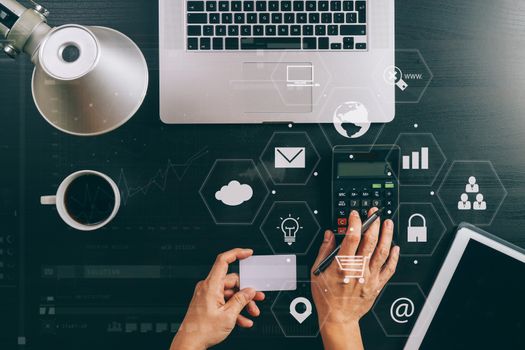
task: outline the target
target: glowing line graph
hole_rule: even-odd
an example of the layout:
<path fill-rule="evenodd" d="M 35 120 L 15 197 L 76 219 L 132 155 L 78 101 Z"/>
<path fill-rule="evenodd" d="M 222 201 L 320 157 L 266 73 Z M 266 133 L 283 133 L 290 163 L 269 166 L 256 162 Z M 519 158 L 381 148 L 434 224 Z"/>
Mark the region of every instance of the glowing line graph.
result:
<path fill-rule="evenodd" d="M 110 216 L 115 206 L 115 196 L 113 192 L 109 193 L 104 190 L 100 186 L 96 186 L 96 190 L 92 191 L 89 185 L 86 185 L 83 192 L 83 196 L 79 198 L 72 196 L 67 199 L 71 202 L 75 202 L 79 208 L 83 208 L 83 210 L 75 213 L 75 220 L 85 223 L 94 224 L 98 224 L 98 221 L 93 219 L 96 215 L 104 217 L 103 221 Z M 102 197 L 108 200 L 103 203 L 99 203 L 99 198 Z"/>
<path fill-rule="evenodd" d="M 117 184 L 121 191 L 122 202 L 125 206 L 131 197 L 132 198 L 139 194 L 146 195 L 150 192 L 152 188 L 156 188 L 163 192 L 166 190 L 168 181 L 171 174 L 174 174 L 179 181 L 183 180 L 186 174 L 195 161 L 203 157 L 209 153 L 207 146 L 189 158 L 183 163 L 175 163 L 168 159 L 167 166 L 163 169 L 159 169 L 155 175 L 151 177 L 149 181 L 145 185 L 134 187 L 130 186 L 127 178 L 124 169 L 121 169 Z"/>

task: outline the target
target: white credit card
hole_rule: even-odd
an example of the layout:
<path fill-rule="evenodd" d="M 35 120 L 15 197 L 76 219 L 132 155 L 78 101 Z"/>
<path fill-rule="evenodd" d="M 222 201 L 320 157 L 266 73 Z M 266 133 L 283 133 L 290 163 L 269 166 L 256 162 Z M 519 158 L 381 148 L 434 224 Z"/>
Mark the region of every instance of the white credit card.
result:
<path fill-rule="evenodd" d="M 267 256 L 253 256 L 240 261 L 240 288 L 253 288 L 258 291 L 283 291 L 296 290 L 297 286 L 296 255 L 269 255 Z"/>

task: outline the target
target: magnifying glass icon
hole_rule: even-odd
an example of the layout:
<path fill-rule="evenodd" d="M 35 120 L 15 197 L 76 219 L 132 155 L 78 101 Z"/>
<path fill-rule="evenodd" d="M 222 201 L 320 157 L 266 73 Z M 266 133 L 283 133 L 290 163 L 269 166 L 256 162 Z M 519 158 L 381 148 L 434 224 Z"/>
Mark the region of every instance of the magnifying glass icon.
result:
<path fill-rule="evenodd" d="M 403 73 L 401 69 L 399 67 L 395 66 L 390 66 L 385 70 L 385 74 L 384 77 L 388 84 L 394 84 L 402 91 L 404 91 L 408 88 L 408 84 L 404 81 L 403 77 Z"/>

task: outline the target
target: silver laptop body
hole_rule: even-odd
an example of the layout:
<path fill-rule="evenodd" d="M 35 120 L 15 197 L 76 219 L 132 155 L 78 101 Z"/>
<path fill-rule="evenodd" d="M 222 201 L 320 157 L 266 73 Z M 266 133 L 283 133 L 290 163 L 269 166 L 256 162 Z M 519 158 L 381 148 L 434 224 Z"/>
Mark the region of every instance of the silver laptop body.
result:
<path fill-rule="evenodd" d="M 283 122 L 306 123 L 333 122 L 337 108 L 349 102 L 358 102 L 366 107 L 368 121 L 384 123 L 392 121 L 395 115 L 395 85 L 384 75 L 395 66 L 394 0 L 338 1 L 213 1 L 159 0 L 160 70 L 160 115 L 163 122 L 170 124 L 209 123 L 242 123 Z"/>

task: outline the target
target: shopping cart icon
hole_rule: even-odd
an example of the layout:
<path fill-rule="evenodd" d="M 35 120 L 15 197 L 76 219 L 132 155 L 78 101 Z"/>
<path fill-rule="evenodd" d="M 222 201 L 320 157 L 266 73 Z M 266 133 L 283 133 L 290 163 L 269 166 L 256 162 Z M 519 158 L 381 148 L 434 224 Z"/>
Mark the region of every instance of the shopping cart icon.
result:
<path fill-rule="evenodd" d="M 363 284 L 365 280 L 364 277 L 366 262 L 369 256 L 336 256 L 336 260 L 338 264 L 340 269 L 345 272 L 345 276 L 343 281 L 345 284 L 349 283 L 351 279 L 358 279 L 359 283 Z"/>

